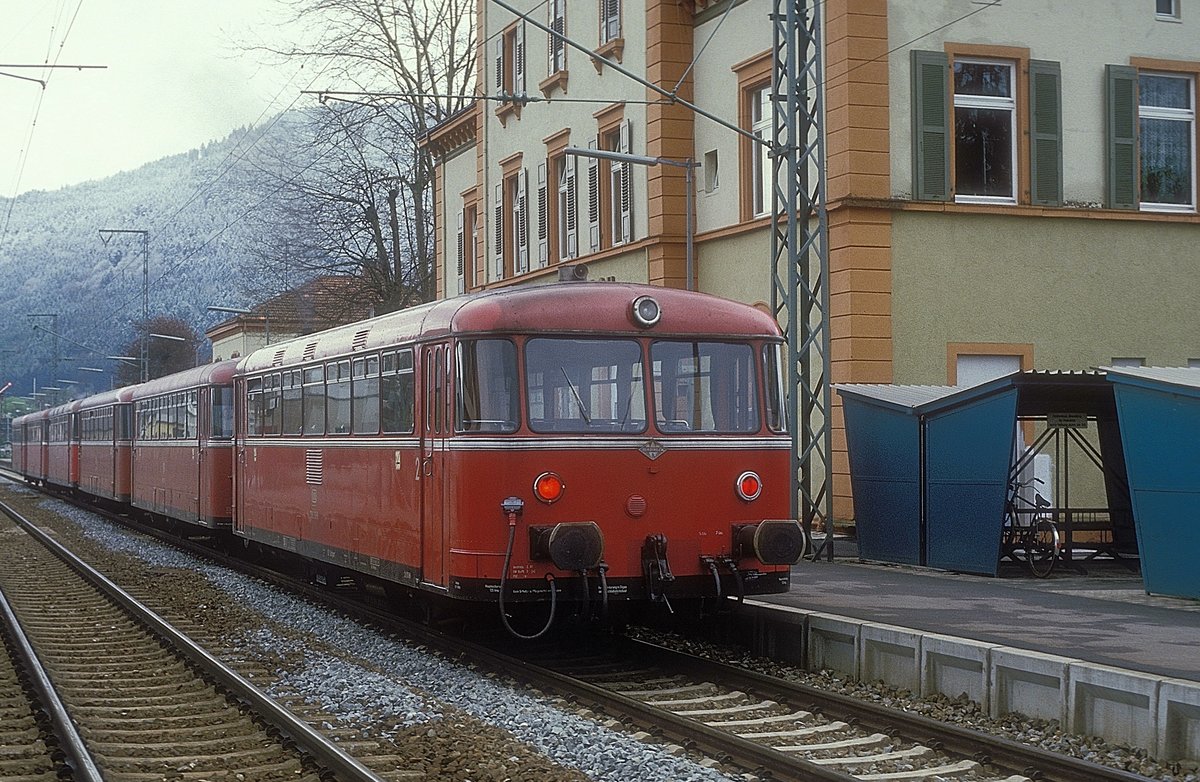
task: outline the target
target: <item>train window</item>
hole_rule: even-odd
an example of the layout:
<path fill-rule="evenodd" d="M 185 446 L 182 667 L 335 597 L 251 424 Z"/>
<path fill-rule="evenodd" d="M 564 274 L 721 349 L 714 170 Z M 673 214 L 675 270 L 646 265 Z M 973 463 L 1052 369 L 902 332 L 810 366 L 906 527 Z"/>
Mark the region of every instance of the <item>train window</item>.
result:
<path fill-rule="evenodd" d="M 227 439 L 233 436 L 234 405 L 233 391 L 232 386 L 214 386 L 211 390 L 211 437 L 218 439 Z"/>
<path fill-rule="evenodd" d="M 325 407 L 324 366 L 316 366 L 305 369 L 303 373 L 303 390 L 302 399 L 304 435 L 322 435 L 325 431 Z"/>
<path fill-rule="evenodd" d="M 262 434 L 269 435 L 278 435 L 281 427 L 281 382 L 279 373 L 272 373 L 263 377 L 262 410 Z"/>
<path fill-rule="evenodd" d="M 414 387 L 413 354 L 411 350 L 403 350 L 396 353 L 387 353 L 382 358 L 381 385 L 381 416 L 382 430 L 387 433 L 409 433 L 413 432 L 414 404 Z"/>
<path fill-rule="evenodd" d="M 198 438 L 198 423 L 197 390 L 192 390 L 186 393 L 184 412 L 185 436 L 190 440 L 194 440 Z"/>
<path fill-rule="evenodd" d="M 301 370 L 292 370 L 282 373 L 282 400 L 281 433 L 285 435 L 298 435 L 302 433 L 302 399 Z"/>
<path fill-rule="evenodd" d="M 652 344 L 651 354 L 654 377 L 656 424 L 661 432 L 755 432 L 760 427 L 754 353 L 750 345 L 732 343 L 659 341 Z"/>
<path fill-rule="evenodd" d="M 327 366 L 327 376 L 326 380 L 327 396 L 327 432 L 331 434 L 349 433 L 351 420 L 350 415 L 350 361 L 331 362 Z"/>
<path fill-rule="evenodd" d="M 634 340 L 539 339 L 530 339 L 525 348 L 527 392 L 530 428 L 539 432 L 642 432 L 646 427 L 644 377 L 641 346 Z"/>
<path fill-rule="evenodd" d="M 246 418 L 246 435 L 255 436 L 262 433 L 262 378 L 252 378 L 247 381 Z"/>
<path fill-rule="evenodd" d="M 354 434 L 377 434 L 380 429 L 380 356 L 370 356 L 353 360 L 352 372 L 352 421 Z"/>
<path fill-rule="evenodd" d="M 781 432 L 787 432 L 787 417 L 785 405 L 785 400 L 783 346 L 779 343 L 766 345 L 763 350 L 765 374 L 764 379 L 766 395 L 766 421 L 768 426 L 772 431 Z"/>
<path fill-rule="evenodd" d="M 462 432 L 512 432 L 516 430 L 518 419 L 518 390 L 519 386 L 515 345 L 507 340 L 491 339 L 459 342 L 457 352 L 456 430 Z"/>

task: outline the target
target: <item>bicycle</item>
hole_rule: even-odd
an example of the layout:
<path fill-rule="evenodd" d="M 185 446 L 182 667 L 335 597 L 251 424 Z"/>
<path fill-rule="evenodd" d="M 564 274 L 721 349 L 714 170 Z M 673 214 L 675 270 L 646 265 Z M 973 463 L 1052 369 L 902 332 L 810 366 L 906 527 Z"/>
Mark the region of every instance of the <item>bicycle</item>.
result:
<path fill-rule="evenodd" d="M 1050 574 L 1058 560 L 1061 549 L 1061 540 L 1058 527 L 1046 510 L 1052 504 L 1035 490 L 1032 503 L 1022 495 L 1022 490 L 1034 483 L 1042 483 L 1040 479 L 1035 478 L 1028 482 L 1013 481 L 1010 485 L 1003 525 L 1003 547 L 1006 555 L 1017 562 L 1023 562 L 1035 577 L 1044 578 Z"/>

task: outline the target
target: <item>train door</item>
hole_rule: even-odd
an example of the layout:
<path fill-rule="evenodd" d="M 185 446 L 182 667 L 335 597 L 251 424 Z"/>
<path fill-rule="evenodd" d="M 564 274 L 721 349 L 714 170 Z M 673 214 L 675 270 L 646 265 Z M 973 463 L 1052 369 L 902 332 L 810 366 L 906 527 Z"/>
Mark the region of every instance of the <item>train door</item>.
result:
<path fill-rule="evenodd" d="M 244 532 L 246 521 L 245 497 L 246 493 L 245 430 L 244 406 L 245 378 L 235 378 L 233 400 L 225 400 L 227 404 L 232 404 L 233 411 L 232 432 L 226 432 L 233 436 L 233 463 L 232 467 L 233 481 L 233 530 L 237 533 Z"/>
<path fill-rule="evenodd" d="M 449 414 L 449 347 L 445 344 L 427 345 L 422 352 L 421 454 L 418 473 L 421 485 L 422 551 L 422 577 L 425 582 L 446 587 L 447 541 L 446 497 L 447 493 L 446 462 L 446 438 L 452 426 Z"/>

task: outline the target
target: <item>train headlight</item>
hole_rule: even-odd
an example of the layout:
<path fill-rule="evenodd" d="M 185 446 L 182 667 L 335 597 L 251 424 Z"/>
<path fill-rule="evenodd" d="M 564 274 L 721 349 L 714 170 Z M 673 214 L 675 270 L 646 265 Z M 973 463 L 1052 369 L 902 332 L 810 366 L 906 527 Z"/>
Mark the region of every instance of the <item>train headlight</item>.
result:
<path fill-rule="evenodd" d="M 737 494 L 742 500 L 749 501 L 756 500 L 760 495 L 762 491 L 762 482 L 758 474 L 753 471 L 745 471 L 737 479 L 735 486 Z"/>
<path fill-rule="evenodd" d="M 544 472 L 535 479 L 533 486 L 534 495 L 541 501 L 547 504 L 552 504 L 560 499 L 565 490 L 565 485 L 560 477 L 555 472 Z"/>
<path fill-rule="evenodd" d="M 649 328 L 657 324 L 662 316 L 661 308 L 657 301 L 651 296 L 640 296 L 632 301 L 631 315 L 633 322 L 640 327 Z"/>

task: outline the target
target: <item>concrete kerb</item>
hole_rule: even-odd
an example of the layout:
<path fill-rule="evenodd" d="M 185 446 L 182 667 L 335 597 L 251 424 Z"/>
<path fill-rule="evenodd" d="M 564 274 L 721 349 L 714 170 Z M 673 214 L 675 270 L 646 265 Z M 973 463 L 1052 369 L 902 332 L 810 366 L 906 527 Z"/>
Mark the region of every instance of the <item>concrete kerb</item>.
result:
<path fill-rule="evenodd" d="M 1069 681 L 1067 729 L 1078 734 L 1099 736 L 1108 740 L 1149 749 L 1156 747 L 1157 733 L 1159 689 L 1162 677 L 1113 667 L 1084 662 L 1072 662 L 1069 666 Z"/>
<path fill-rule="evenodd" d="M 859 629 L 859 678 L 867 682 L 879 680 L 914 693 L 919 691 L 921 684 L 921 649 L 922 633 L 906 628 L 868 622 L 864 622 Z"/>
<path fill-rule="evenodd" d="M 924 696 L 938 693 L 955 699 L 965 694 L 969 699 L 979 704 L 985 711 L 989 709 L 991 697 L 991 664 L 990 651 L 1000 645 L 951 636 L 936 634 L 925 634 L 921 640 L 920 667 L 921 680 L 920 693 Z"/>
<path fill-rule="evenodd" d="M 1178 679 L 1164 679 L 1160 684 L 1158 702 L 1156 755 L 1161 762 L 1186 759 L 1200 759 L 1200 683 Z"/>

